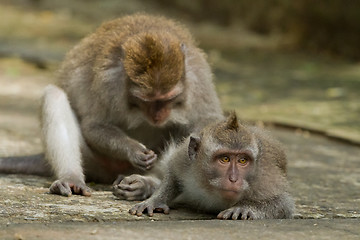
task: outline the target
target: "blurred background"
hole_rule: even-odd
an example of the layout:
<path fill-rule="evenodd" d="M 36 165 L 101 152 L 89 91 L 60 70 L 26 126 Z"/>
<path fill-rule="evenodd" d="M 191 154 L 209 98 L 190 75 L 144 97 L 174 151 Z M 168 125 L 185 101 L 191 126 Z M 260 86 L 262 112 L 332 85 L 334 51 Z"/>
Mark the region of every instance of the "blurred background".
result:
<path fill-rule="evenodd" d="M 24 149 L 28 143 L 18 144 L 24 137 L 33 142 L 34 146 L 40 146 L 39 132 L 36 113 L 39 107 L 39 99 L 44 86 L 53 81 L 53 76 L 65 53 L 82 38 L 93 31 L 104 21 L 137 12 L 165 15 L 181 22 L 188 26 L 200 45 L 207 53 L 214 72 L 216 86 L 223 106 L 227 110 L 236 109 L 241 118 L 262 123 L 269 123 L 303 129 L 296 132 L 306 137 L 313 132 L 320 133 L 360 144 L 360 1 L 344 0 L 321 0 L 317 1 L 305 0 L 292 1 L 284 0 L 171 0 L 63 0 L 59 1 L 47 0 L 0 0 L 0 134 L 5 134 L 10 140 L 0 146 L 0 153 L 6 154 L 7 147 L 13 139 L 19 148 Z M 15 125 L 20 126 L 21 130 L 13 130 Z"/>

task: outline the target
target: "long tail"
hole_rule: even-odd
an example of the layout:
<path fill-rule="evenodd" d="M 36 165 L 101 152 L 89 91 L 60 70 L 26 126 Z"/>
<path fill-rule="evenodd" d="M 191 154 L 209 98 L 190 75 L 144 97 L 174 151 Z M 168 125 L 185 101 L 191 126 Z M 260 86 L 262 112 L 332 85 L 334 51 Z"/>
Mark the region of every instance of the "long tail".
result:
<path fill-rule="evenodd" d="M 38 154 L 36 155 L 27 156 L 13 157 L 4 157 L 0 158 L 0 173 L 13 174 L 26 174 L 31 175 L 48 176 L 52 176 L 52 171 L 50 167 L 45 160 L 44 154 Z"/>

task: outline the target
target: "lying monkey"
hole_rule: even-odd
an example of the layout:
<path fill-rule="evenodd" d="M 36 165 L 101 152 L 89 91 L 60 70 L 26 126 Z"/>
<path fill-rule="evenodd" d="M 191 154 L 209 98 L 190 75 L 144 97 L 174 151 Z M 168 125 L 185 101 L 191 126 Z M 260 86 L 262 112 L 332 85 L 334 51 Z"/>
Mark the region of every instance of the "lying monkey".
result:
<path fill-rule="evenodd" d="M 196 209 L 211 213 L 218 213 L 217 218 L 222 219 L 242 219 L 291 218 L 294 210 L 294 203 L 287 190 L 288 185 L 286 177 L 286 157 L 278 142 L 272 139 L 257 128 L 245 126 L 238 122 L 236 114 L 232 113 L 227 120 L 209 125 L 202 130 L 198 136 L 190 136 L 182 143 L 178 145 L 172 144 L 164 156 L 163 161 L 168 161 L 166 174 L 160 186 L 150 198 L 136 205 L 130 210 L 130 214 L 140 216 L 145 211 L 152 217 L 155 210 L 168 214 L 170 209 L 168 205 L 185 204 Z"/>

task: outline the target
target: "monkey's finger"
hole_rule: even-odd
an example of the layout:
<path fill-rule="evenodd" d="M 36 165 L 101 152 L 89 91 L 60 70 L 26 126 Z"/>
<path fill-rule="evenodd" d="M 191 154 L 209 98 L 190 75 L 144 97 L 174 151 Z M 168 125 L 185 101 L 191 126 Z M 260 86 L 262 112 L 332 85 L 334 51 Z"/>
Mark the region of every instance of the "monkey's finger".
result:
<path fill-rule="evenodd" d="M 144 153 L 148 155 L 149 154 L 153 155 L 154 153 L 155 155 L 154 151 L 153 151 L 149 149 L 146 149 L 145 148 Z"/>
<path fill-rule="evenodd" d="M 157 159 L 157 155 L 156 154 L 152 154 L 150 155 L 145 155 L 143 161 L 145 163 L 145 167 L 151 166 Z"/>
<path fill-rule="evenodd" d="M 130 176 L 124 178 L 118 185 L 119 186 L 123 185 L 121 184 L 126 184 L 126 185 L 130 184 L 139 180 L 139 178 L 134 175 L 130 175 Z"/>
<path fill-rule="evenodd" d="M 75 185 L 71 185 L 70 188 L 71 188 L 73 193 L 75 194 L 79 194 L 80 188 L 79 187 Z"/>
<path fill-rule="evenodd" d="M 150 217 L 154 216 L 153 215 L 154 208 L 151 206 L 149 206 L 145 209 L 147 209 L 147 212 Z"/>
<path fill-rule="evenodd" d="M 241 209 L 239 208 L 235 208 L 233 211 L 232 215 L 232 219 L 235 220 L 237 220 L 241 213 Z"/>
<path fill-rule="evenodd" d="M 228 211 L 226 212 L 225 212 L 224 216 L 223 214 L 223 219 L 229 219 L 232 215 L 232 211 Z"/>
<path fill-rule="evenodd" d="M 130 209 L 129 212 L 131 215 L 136 215 L 137 211 L 138 210 L 134 207 Z"/>
<path fill-rule="evenodd" d="M 121 183 L 121 182 L 125 177 L 126 176 L 119 174 L 121 175 L 118 175 L 116 179 L 113 183 L 112 185 L 115 186 Z"/>
<path fill-rule="evenodd" d="M 157 159 L 157 155 L 154 156 L 146 161 L 147 166 L 146 167 L 147 170 L 152 168 L 154 164 Z"/>
<path fill-rule="evenodd" d="M 80 193 L 82 196 L 89 197 L 91 196 L 91 192 L 90 188 L 86 187 L 82 187 L 84 188 L 81 188 L 81 193 Z"/>
<path fill-rule="evenodd" d="M 69 197 L 70 195 L 71 197 L 72 193 L 70 186 L 67 183 L 59 181 L 55 181 L 50 187 L 50 193 L 57 194 Z"/>
<path fill-rule="evenodd" d="M 249 211 L 248 216 L 248 220 L 254 220 L 255 218 L 255 214 L 251 211 Z"/>
<path fill-rule="evenodd" d="M 142 214 L 144 211 L 149 205 L 144 202 L 145 203 L 141 203 L 137 206 L 136 215 L 138 216 L 142 216 Z"/>
<path fill-rule="evenodd" d="M 169 214 L 170 210 L 170 208 L 165 204 L 161 204 L 160 207 L 161 208 L 163 213 L 165 214 Z"/>
<path fill-rule="evenodd" d="M 136 211 L 135 207 L 131 207 L 133 208 L 129 209 L 129 213 L 132 215 L 135 215 Z"/>
<path fill-rule="evenodd" d="M 156 160 L 157 156 L 157 153 L 156 155 L 153 151 L 151 154 L 147 154 L 148 158 L 148 160 L 151 159 L 155 158 Z"/>
<path fill-rule="evenodd" d="M 138 209 L 138 204 L 137 204 L 129 210 L 129 213 L 132 215 L 137 215 Z"/>
<path fill-rule="evenodd" d="M 221 212 L 220 212 L 217 217 L 219 219 L 225 219 L 223 220 L 229 219 L 232 213 L 232 211 L 230 210 L 225 210 Z"/>
<path fill-rule="evenodd" d="M 126 200 L 125 195 L 124 197 L 124 192 L 122 190 L 116 189 L 113 191 L 113 195 L 117 197 L 118 199 L 122 200 Z"/>
<path fill-rule="evenodd" d="M 139 168 L 143 170 L 146 170 L 147 165 L 148 166 L 146 162 L 147 161 L 145 156 L 142 156 L 141 159 L 136 161 L 135 163 L 137 166 Z"/>
<path fill-rule="evenodd" d="M 118 189 L 129 191 L 135 191 L 140 189 L 140 190 L 144 188 L 144 184 L 141 182 L 135 182 L 128 184 L 122 183 L 118 185 Z"/>
<path fill-rule="evenodd" d="M 137 175 L 132 175 L 123 179 L 116 187 L 117 188 L 127 190 L 129 190 L 129 188 L 132 184 L 133 187 L 137 187 L 137 188 L 141 187 L 142 183 L 142 179 L 141 176 Z"/>
<path fill-rule="evenodd" d="M 124 200 L 133 201 L 142 200 L 146 199 L 146 195 L 145 195 L 143 190 L 139 189 L 138 190 L 130 192 L 131 191 L 124 191 L 121 193 L 121 197 L 122 196 Z"/>
<path fill-rule="evenodd" d="M 76 185 L 78 184 L 69 184 L 69 186 L 73 193 L 78 195 L 87 196 L 91 196 L 90 188 L 89 188 L 84 184 Z"/>
<path fill-rule="evenodd" d="M 241 220 L 247 220 L 248 218 L 249 211 L 248 210 L 244 210 L 243 212 L 242 210 L 241 216 Z"/>

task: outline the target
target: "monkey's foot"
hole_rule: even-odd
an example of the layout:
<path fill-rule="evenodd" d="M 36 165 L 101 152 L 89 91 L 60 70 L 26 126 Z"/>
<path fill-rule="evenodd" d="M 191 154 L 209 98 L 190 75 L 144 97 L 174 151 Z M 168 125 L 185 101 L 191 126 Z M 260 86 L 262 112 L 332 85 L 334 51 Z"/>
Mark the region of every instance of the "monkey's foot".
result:
<path fill-rule="evenodd" d="M 75 183 L 71 181 L 59 180 L 55 180 L 50 187 L 50 193 L 55 194 L 66 196 L 68 197 L 72 195 L 72 194 L 76 194 L 86 196 L 91 196 L 91 191 L 89 187 L 87 187 L 85 183 Z"/>
<path fill-rule="evenodd" d="M 161 212 L 165 214 L 169 214 L 170 210 L 169 206 L 167 204 L 163 203 L 155 203 L 149 199 L 149 200 L 136 204 L 134 207 L 129 210 L 129 213 L 132 215 L 142 216 L 143 212 L 146 210 L 149 216 L 152 217 L 154 212 Z"/>
<path fill-rule="evenodd" d="M 118 183 L 121 177 L 115 180 L 113 187 L 113 194 L 122 200 L 137 201 L 144 200 L 151 196 L 160 183 L 161 181 L 156 178 L 148 176 L 144 176 L 136 174 L 134 174 L 124 178 Z"/>
<path fill-rule="evenodd" d="M 244 220 L 251 220 L 258 219 L 255 215 L 252 210 L 251 210 L 247 207 L 233 207 L 228 209 L 227 209 L 219 213 L 217 216 L 218 219 L 225 219 L 223 220 L 230 219 L 235 220 L 239 219 Z"/>

